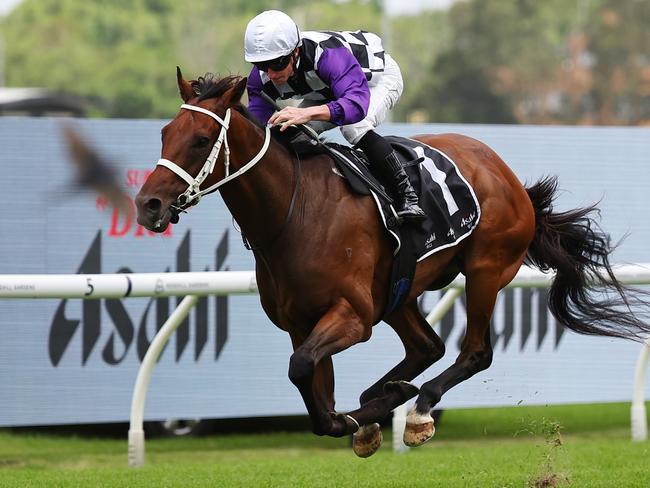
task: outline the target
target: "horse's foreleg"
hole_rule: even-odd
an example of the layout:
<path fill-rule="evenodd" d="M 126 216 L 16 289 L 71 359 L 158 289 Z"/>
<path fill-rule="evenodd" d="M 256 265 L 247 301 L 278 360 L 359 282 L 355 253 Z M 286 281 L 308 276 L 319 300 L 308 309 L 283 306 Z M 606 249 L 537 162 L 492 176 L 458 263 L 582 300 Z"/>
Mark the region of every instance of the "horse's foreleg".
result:
<path fill-rule="evenodd" d="M 366 340 L 370 337 L 371 326 L 363 324 L 360 318 L 346 299 L 340 298 L 319 321 L 306 339 L 295 350 L 290 359 L 289 370 L 289 378 L 299 390 L 310 416 L 314 433 L 318 435 L 329 435 L 338 437 L 355 432 L 358 428 L 358 422 L 347 416 L 336 415 L 333 411 L 333 390 L 334 386 L 331 362 L 331 356 L 359 342 Z"/>
<path fill-rule="evenodd" d="M 387 322 L 397 333 L 405 348 L 405 358 L 380 379 L 361 394 L 360 399 L 361 408 L 349 413 L 362 425 L 382 421 L 392 410 L 417 394 L 417 388 L 407 383 L 425 370 L 444 355 L 444 343 L 422 316 L 414 300 L 387 318 Z"/>
<path fill-rule="evenodd" d="M 397 333 L 405 348 L 405 358 L 373 385 L 361 394 L 360 400 L 361 408 L 349 413 L 362 427 L 355 435 L 353 441 L 354 452 L 361 457 L 367 457 L 375 453 L 381 444 L 381 434 L 378 424 L 394 409 L 419 393 L 417 387 L 407 383 L 425 370 L 444 355 L 444 343 L 422 316 L 418 309 L 417 300 L 412 300 L 385 320 Z"/>
<path fill-rule="evenodd" d="M 492 349 L 490 341 L 490 322 L 500 284 L 500 274 L 494 270 L 482 270 L 467 275 L 466 295 L 467 299 L 467 331 L 461 346 L 461 350 L 456 362 L 434 379 L 423 384 L 420 389 L 420 393 L 415 405 L 408 414 L 406 427 L 404 435 L 404 443 L 410 446 L 418 446 L 431 438 L 434 432 L 433 420 L 430 414 L 431 409 L 439 402 L 443 394 L 451 388 L 490 366 L 492 359 Z"/>

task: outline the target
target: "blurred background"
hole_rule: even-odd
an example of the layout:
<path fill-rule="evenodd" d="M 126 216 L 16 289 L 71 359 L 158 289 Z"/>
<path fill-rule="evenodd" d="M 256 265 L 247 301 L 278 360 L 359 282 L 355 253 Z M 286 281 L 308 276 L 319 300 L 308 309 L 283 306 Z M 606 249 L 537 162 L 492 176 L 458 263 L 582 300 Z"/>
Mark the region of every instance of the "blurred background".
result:
<path fill-rule="evenodd" d="M 6 102 L 19 98 L 50 97 L 49 102 L 60 110 L 96 117 L 135 118 L 170 118 L 179 105 L 173 68 L 178 64 L 189 79 L 207 73 L 248 75 L 249 67 L 243 60 L 242 36 L 249 19 L 264 9 L 275 8 L 288 12 L 304 30 L 366 30 L 381 34 L 390 53 L 399 61 L 405 81 L 405 92 L 393 115 L 393 122 L 433 122 L 606 125 L 650 125 L 650 0 L 409 0 L 314 0 L 195 0 L 189 4 L 172 0 L 21 0 L 0 0 L 0 84 L 5 114 L 17 107 Z M 17 87 L 33 90 L 17 92 Z"/>

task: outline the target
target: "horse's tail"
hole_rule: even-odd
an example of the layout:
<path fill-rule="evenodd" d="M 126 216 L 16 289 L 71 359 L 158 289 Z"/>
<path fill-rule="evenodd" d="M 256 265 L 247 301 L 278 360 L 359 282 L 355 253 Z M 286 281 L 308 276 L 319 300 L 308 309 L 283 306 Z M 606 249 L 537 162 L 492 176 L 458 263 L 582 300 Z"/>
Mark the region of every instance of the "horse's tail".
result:
<path fill-rule="evenodd" d="M 602 231 L 592 216 L 600 211 L 594 206 L 563 212 L 553 212 L 553 203 L 557 190 L 557 178 L 548 176 L 526 189 L 534 208 L 536 224 L 535 236 L 526 256 L 526 263 L 534 265 L 544 272 L 550 269 L 557 271 L 549 293 L 549 308 L 559 322 L 578 333 L 643 340 L 650 332 L 650 325 L 637 318 L 631 311 L 632 307 L 647 305 L 642 299 L 643 292 L 626 288 L 615 278 L 609 260 L 613 247 L 607 234 Z"/>

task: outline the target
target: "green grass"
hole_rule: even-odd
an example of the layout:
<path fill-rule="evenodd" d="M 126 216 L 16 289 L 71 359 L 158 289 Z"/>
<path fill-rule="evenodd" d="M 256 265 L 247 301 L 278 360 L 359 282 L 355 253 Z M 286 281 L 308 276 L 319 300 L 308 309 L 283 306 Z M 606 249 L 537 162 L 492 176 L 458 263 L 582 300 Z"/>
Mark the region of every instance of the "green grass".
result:
<path fill-rule="evenodd" d="M 401 455 L 391 453 L 390 431 L 384 431 L 386 440 L 381 450 L 370 459 L 359 459 L 351 452 L 348 439 L 320 438 L 307 433 L 291 433 L 214 436 L 201 438 L 157 439 L 147 441 L 146 467 L 135 469 L 126 467 L 126 441 L 13 433 L 0 430 L 0 487 L 49 486 L 115 486 L 134 487 L 203 486 L 222 487 L 508 487 L 549 486 L 594 487 L 650 487 L 649 443 L 632 443 L 629 438 L 629 404 L 595 405 L 458 410 L 445 412 L 435 438 L 425 445 Z"/>

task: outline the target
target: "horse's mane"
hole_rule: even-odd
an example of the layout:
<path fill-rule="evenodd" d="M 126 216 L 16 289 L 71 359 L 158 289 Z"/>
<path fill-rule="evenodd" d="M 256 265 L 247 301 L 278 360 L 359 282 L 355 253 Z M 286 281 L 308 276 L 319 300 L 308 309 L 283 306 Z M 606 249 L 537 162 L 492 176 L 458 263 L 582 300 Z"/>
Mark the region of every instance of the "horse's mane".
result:
<path fill-rule="evenodd" d="M 243 78 L 237 75 L 229 75 L 222 78 L 218 78 L 212 73 L 207 73 L 199 78 L 190 82 L 195 94 L 199 97 L 199 102 L 211 98 L 218 98 L 224 95 L 230 89 L 237 85 Z M 259 126 L 262 126 L 243 104 L 237 103 L 232 107 L 249 120 Z"/>
<path fill-rule="evenodd" d="M 211 98 L 217 98 L 223 96 L 227 91 L 235 86 L 242 78 L 236 75 L 230 75 L 222 78 L 218 78 L 212 73 L 207 72 L 204 76 L 197 77 L 199 79 L 190 81 L 190 83 L 195 93 L 199 97 L 199 101 L 205 100 Z"/>
<path fill-rule="evenodd" d="M 216 77 L 213 73 L 207 73 L 203 76 L 190 82 L 195 94 L 199 97 L 199 101 L 223 96 L 227 91 L 237 85 L 243 78 L 237 75 L 230 75 L 220 78 Z M 323 148 L 319 146 L 313 146 L 306 144 L 302 144 L 298 147 L 292 146 L 290 140 L 298 133 L 297 129 L 280 132 L 277 128 L 271 131 L 275 140 L 283 145 L 291 152 L 295 151 L 299 152 L 301 156 L 324 154 Z M 246 118 L 258 126 L 264 127 L 250 112 L 244 104 L 238 103 L 232 107 Z"/>

